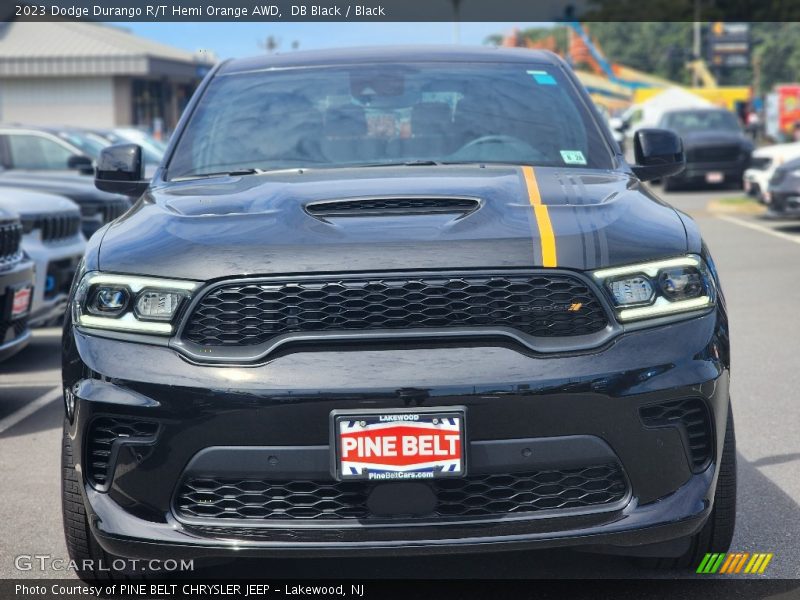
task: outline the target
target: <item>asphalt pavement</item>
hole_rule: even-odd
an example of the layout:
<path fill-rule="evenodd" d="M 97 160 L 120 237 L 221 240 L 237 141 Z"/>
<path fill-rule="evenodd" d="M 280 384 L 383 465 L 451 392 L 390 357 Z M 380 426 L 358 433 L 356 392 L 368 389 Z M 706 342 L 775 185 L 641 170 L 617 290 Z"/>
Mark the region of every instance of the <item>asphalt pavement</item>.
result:
<path fill-rule="evenodd" d="M 737 528 L 731 551 L 775 553 L 763 578 L 800 578 L 800 396 L 800 367 L 797 363 L 797 341 L 800 337 L 800 287 L 797 276 L 800 259 L 800 221 L 771 220 L 749 213 L 719 213 L 708 209 L 710 201 L 739 194 L 735 191 L 706 190 L 661 194 L 664 199 L 695 217 L 717 262 L 730 312 L 732 336 L 732 392 L 738 447 L 739 490 Z M 15 556 L 45 554 L 58 559 L 67 557 L 61 529 L 59 463 L 62 410 L 59 394 L 60 329 L 37 329 L 30 347 L 0 367 L 0 578 L 66 577 L 70 575 L 38 570 L 20 571 L 15 568 Z M 530 553 L 494 553 L 477 556 L 411 559 L 339 561 L 321 560 L 300 564 L 290 561 L 275 566 L 276 572 L 288 577 L 387 577 L 448 578 L 457 575 L 484 578 L 523 576 L 533 578 L 627 578 L 631 577 L 698 578 L 692 571 L 660 571 L 644 569 L 624 557 L 588 555 L 567 550 Z M 240 562 L 225 574 L 261 572 L 257 564 Z"/>

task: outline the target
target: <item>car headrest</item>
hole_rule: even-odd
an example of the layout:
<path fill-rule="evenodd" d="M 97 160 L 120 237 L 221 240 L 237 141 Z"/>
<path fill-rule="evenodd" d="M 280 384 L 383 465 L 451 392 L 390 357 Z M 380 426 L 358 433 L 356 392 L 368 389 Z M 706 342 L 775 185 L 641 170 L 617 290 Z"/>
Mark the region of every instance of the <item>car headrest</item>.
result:
<path fill-rule="evenodd" d="M 367 132 L 367 123 L 365 111 L 362 107 L 354 105 L 343 105 L 328 109 L 325 114 L 324 125 L 324 130 L 326 135 L 332 137 L 352 137 L 365 136 Z"/>

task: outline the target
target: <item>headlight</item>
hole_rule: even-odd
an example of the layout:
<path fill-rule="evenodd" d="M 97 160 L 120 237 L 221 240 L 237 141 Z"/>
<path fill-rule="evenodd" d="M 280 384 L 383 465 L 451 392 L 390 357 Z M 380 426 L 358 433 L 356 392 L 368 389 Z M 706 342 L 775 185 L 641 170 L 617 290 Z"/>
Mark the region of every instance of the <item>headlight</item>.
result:
<path fill-rule="evenodd" d="M 88 272 L 84 275 L 76 291 L 72 309 L 74 322 L 82 327 L 88 328 L 160 335 L 171 335 L 174 331 L 174 323 L 181 307 L 199 286 L 200 282 Z"/>
<path fill-rule="evenodd" d="M 619 321 L 626 322 L 700 310 L 713 306 L 716 300 L 716 290 L 713 279 L 703 260 L 694 254 L 683 257 L 601 270 L 594 272 L 594 277 L 607 293 L 613 303 Z"/>

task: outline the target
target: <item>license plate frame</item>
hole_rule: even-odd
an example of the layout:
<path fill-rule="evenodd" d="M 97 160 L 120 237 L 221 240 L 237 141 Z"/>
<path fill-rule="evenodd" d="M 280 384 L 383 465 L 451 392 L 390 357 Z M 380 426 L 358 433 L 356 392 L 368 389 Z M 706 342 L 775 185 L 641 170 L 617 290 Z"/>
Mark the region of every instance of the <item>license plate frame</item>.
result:
<path fill-rule="evenodd" d="M 466 408 L 462 406 L 399 409 L 369 409 L 335 410 L 330 413 L 330 455 L 331 472 L 336 481 L 428 481 L 443 478 L 463 478 L 467 472 Z M 343 438 L 378 437 L 382 440 L 378 445 L 381 451 L 392 448 L 391 444 L 383 440 L 394 436 L 396 455 L 370 457 L 365 462 L 363 454 L 350 455 L 357 460 L 346 460 Z M 411 447 L 399 436 L 416 438 L 414 448 L 420 456 L 414 459 L 413 452 L 406 453 Z M 452 436 L 457 434 L 457 452 L 452 452 Z M 424 461 L 428 454 L 424 449 L 434 453 L 432 460 Z M 370 436 L 374 432 L 383 432 L 388 435 Z M 433 439 L 422 440 L 422 436 L 432 436 Z M 374 441 L 369 449 L 376 450 Z M 435 454 L 439 450 L 446 454 Z"/>
<path fill-rule="evenodd" d="M 9 299 L 9 314 L 11 320 L 19 319 L 30 313 L 33 295 L 33 288 L 31 284 L 26 283 L 21 285 L 9 287 L 7 292 Z M 24 306 L 20 309 L 18 305 L 24 302 Z"/>

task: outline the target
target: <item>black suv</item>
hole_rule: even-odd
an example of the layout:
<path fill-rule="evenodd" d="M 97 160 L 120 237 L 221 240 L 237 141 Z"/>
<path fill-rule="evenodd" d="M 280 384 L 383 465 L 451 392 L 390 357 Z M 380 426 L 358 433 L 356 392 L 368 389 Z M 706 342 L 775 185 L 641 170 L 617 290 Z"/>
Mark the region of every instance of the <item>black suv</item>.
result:
<path fill-rule="evenodd" d="M 96 565 L 116 557 L 190 557 L 391 555 L 579 545 L 597 550 L 673 558 L 670 564 L 689 564 L 706 552 L 725 552 L 732 537 L 735 507 L 735 446 L 729 398 L 728 320 L 715 266 L 693 220 L 657 199 L 641 181 L 669 176 L 684 167 L 680 137 L 666 130 L 640 130 L 634 138 L 636 165 L 628 166 L 582 87 L 564 62 L 547 52 L 432 47 L 309 52 L 224 62 L 209 74 L 189 105 L 153 182 L 142 181 L 141 149 L 130 145 L 107 148 L 98 160 L 97 187 L 139 198 L 130 212 L 93 236 L 74 286 L 64 337 L 64 524 L 70 556 Z"/>
<path fill-rule="evenodd" d="M 659 123 L 659 127 L 673 130 L 682 137 L 686 158 L 686 166 L 683 171 L 662 181 L 666 192 L 681 185 L 702 183 L 709 184 L 733 184 L 738 188 L 742 187 L 744 171 L 749 167 L 753 148 L 752 140 L 742 130 L 736 115 L 726 109 L 716 108 L 673 109 L 665 113 Z"/>

